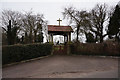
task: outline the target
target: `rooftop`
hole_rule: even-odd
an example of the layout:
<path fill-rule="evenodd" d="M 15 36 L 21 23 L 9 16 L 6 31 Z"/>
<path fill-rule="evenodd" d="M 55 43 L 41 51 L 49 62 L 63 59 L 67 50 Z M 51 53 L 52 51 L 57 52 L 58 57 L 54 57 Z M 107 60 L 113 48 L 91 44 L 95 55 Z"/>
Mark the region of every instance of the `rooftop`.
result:
<path fill-rule="evenodd" d="M 72 30 L 71 26 L 64 26 L 52 25 L 48 25 L 48 31 L 52 31 L 50 32 L 54 31 L 61 32 L 73 32 L 73 28 Z"/>

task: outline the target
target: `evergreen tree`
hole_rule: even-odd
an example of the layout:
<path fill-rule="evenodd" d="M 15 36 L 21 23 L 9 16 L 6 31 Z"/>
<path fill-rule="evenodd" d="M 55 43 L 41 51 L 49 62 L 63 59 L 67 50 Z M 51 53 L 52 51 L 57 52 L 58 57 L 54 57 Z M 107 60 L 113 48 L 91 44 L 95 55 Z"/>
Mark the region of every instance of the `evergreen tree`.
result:
<path fill-rule="evenodd" d="M 20 28 L 16 26 L 14 27 L 12 27 L 11 22 L 11 20 L 9 20 L 9 25 L 8 25 L 6 30 L 3 26 L 2 29 L 4 29 L 6 32 L 6 34 L 8 45 L 12 45 L 15 44 L 17 36 L 17 30 Z"/>
<path fill-rule="evenodd" d="M 37 37 L 37 41 L 35 42 L 39 42 L 42 43 L 43 41 L 43 37 L 44 39 L 43 34 L 42 32 L 38 34 Z"/>
<path fill-rule="evenodd" d="M 113 14 L 110 19 L 108 28 L 108 32 L 109 38 L 114 38 L 119 41 L 120 41 L 120 7 L 117 5 L 116 4 L 115 10 Z"/>
<path fill-rule="evenodd" d="M 96 41 L 93 34 L 89 32 L 90 33 L 86 33 L 86 40 L 87 38 L 86 42 L 91 43 L 95 43 Z"/>

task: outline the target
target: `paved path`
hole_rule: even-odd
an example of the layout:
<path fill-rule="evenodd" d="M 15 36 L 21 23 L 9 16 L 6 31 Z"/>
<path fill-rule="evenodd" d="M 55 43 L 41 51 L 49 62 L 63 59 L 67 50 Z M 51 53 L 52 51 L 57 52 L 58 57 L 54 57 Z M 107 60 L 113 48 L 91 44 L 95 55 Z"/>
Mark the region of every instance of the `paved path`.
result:
<path fill-rule="evenodd" d="M 57 56 L 51 56 L 38 60 L 25 63 L 23 63 L 16 65 L 11 66 L 3 68 L 3 78 L 92 78 L 114 78 L 118 77 L 118 59 L 116 58 L 111 58 L 109 57 L 105 58 L 103 57 L 87 56 L 74 55 L 70 56 L 65 55 L 61 56 L 59 55 L 55 55 Z"/>

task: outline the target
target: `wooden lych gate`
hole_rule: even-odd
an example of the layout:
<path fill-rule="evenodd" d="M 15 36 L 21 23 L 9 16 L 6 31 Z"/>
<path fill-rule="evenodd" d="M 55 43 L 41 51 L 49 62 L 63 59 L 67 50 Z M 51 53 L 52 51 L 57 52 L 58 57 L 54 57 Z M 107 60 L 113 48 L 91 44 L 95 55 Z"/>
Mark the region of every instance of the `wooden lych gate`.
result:
<path fill-rule="evenodd" d="M 49 42 L 52 42 L 53 44 L 53 36 L 56 35 L 63 35 L 64 37 L 64 43 L 71 42 L 71 32 L 73 32 L 73 28 L 72 30 L 71 26 L 62 26 L 60 25 L 60 21 L 63 21 L 59 19 L 60 20 L 56 20 L 59 21 L 59 25 L 48 25 L 48 30 L 49 40 L 48 38 Z M 54 50 L 53 54 L 66 54 L 67 49 L 66 45 L 54 45 Z"/>

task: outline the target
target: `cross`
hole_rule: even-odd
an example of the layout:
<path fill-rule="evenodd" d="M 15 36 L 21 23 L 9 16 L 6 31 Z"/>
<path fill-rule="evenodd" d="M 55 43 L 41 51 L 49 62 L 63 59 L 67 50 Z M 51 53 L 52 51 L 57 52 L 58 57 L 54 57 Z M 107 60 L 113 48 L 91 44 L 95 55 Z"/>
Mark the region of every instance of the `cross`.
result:
<path fill-rule="evenodd" d="M 60 25 L 60 21 L 61 21 L 63 20 L 60 20 L 60 17 L 59 20 L 56 21 L 59 21 L 59 27 Z"/>

